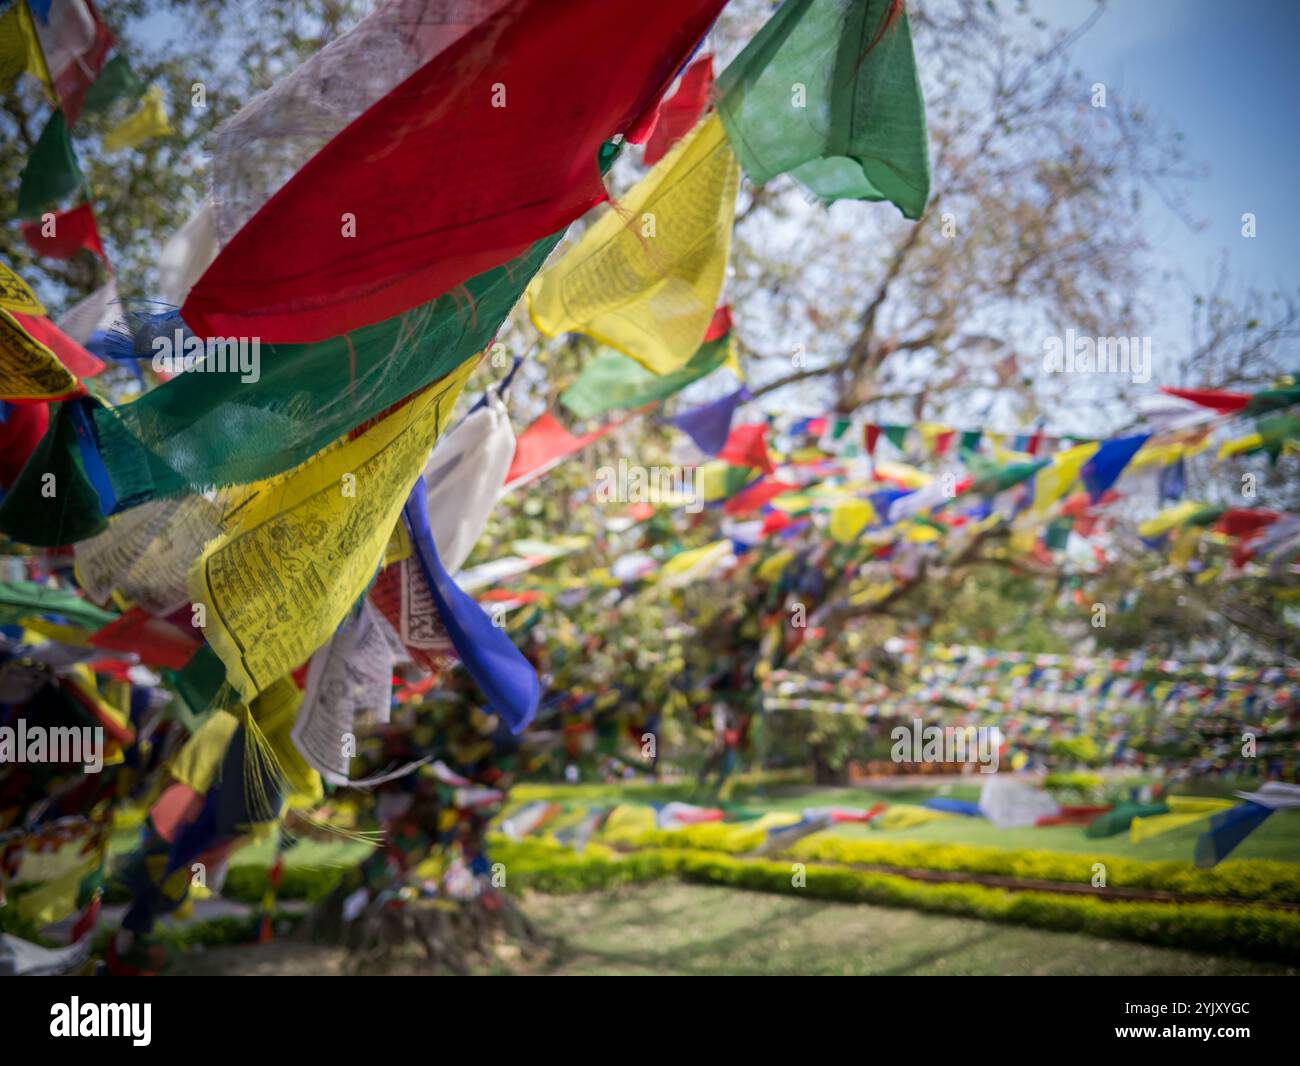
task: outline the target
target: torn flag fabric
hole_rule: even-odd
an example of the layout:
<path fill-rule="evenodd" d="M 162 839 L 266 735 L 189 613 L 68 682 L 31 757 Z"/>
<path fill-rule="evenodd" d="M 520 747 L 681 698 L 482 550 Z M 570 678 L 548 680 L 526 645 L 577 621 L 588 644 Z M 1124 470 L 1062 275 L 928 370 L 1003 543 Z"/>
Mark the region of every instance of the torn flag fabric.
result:
<path fill-rule="evenodd" d="M 266 89 L 219 126 L 212 137 L 211 166 L 215 232 L 221 244 L 226 244 L 283 185 L 338 133 L 450 45 L 512 0 L 382 0 L 362 21 Z"/>

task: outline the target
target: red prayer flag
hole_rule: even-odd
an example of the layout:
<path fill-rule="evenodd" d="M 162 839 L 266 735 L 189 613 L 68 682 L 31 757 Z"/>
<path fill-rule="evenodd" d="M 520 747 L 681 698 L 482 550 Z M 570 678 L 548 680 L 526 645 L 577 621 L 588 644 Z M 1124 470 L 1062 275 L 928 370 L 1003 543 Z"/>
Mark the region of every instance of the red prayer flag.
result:
<path fill-rule="evenodd" d="M 718 454 L 718 458 L 734 466 L 753 467 L 760 469 L 769 475 L 776 470 L 768 454 L 766 443 L 767 426 L 764 422 L 733 427 L 722 449 Z"/>
<path fill-rule="evenodd" d="M 706 343 L 720 338 L 733 330 L 733 323 L 730 304 L 716 308 L 705 334 L 702 343 Z"/>
<path fill-rule="evenodd" d="M 36 253 L 44 257 L 63 260 L 70 259 L 82 248 L 88 249 L 96 255 L 107 265 L 107 257 L 102 245 L 91 206 L 86 202 L 68 211 L 55 213 L 53 220 L 53 234 L 44 236 L 44 222 L 25 222 L 20 226 L 23 237 Z"/>
<path fill-rule="evenodd" d="M 201 643 L 163 619 L 155 617 L 139 608 L 133 608 L 94 633 L 88 641 L 91 646 L 107 650 L 136 652 L 145 665 L 181 669 L 199 649 Z"/>
<path fill-rule="evenodd" d="M 0 405 L 4 409 L 0 413 L 0 488 L 10 488 L 48 427 L 49 415 L 49 404 L 43 400 L 30 403 Z"/>
<path fill-rule="evenodd" d="M 1231 536 L 1249 538 L 1279 519 L 1279 512 L 1263 509 L 1232 508 L 1225 511 L 1214 527 L 1215 531 Z"/>
<path fill-rule="evenodd" d="M 725 0 L 665 0 L 638 8 L 635 18 L 609 0 L 518 0 L 488 17 L 360 116 L 317 153 L 229 242 L 189 294 L 181 315 L 199 336 L 257 336 L 268 342 L 312 342 L 396 316 L 520 254 L 607 198 L 598 167 L 598 150 L 612 135 L 631 129 L 656 100 L 720 10 Z"/>
<path fill-rule="evenodd" d="M 865 427 L 865 446 L 866 452 L 869 457 L 874 457 L 874 453 L 881 431 L 880 426 L 873 424 L 867 424 Z"/>
<path fill-rule="evenodd" d="M 748 487 L 730 499 L 724 506 L 725 512 L 731 515 L 737 515 L 756 510 L 763 506 L 779 495 L 797 490 L 799 486 L 794 484 L 780 481 L 765 479 Z M 763 532 L 770 532 L 765 526 Z"/>
<path fill-rule="evenodd" d="M 675 143 L 691 130 L 705 109 L 713 82 L 712 54 L 705 54 L 694 61 L 683 74 L 676 91 L 660 105 L 652 131 L 644 149 L 643 161 L 648 167 L 662 158 Z"/>
<path fill-rule="evenodd" d="M 506 487 L 514 487 L 515 483 L 533 479 L 540 476 L 565 458 L 610 432 L 622 423 L 611 423 L 581 436 L 576 436 L 566 429 L 552 413 L 546 412 L 524 431 L 517 439 L 515 456 L 505 479 Z"/>
<path fill-rule="evenodd" d="M 1162 392 L 1226 414 L 1243 410 L 1249 402 L 1251 394 L 1229 392 L 1220 390 L 1205 390 L 1181 389 L 1170 387 L 1161 387 Z"/>

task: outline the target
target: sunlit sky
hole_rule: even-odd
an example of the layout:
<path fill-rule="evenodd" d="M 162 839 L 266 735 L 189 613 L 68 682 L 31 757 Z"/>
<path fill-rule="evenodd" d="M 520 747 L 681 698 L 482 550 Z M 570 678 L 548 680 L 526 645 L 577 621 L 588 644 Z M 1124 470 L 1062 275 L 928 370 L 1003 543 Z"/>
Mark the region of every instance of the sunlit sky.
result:
<path fill-rule="evenodd" d="M 1111 0 L 1099 22 L 1075 49 L 1076 66 L 1086 78 L 1106 83 L 1108 91 L 1139 100 L 1184 133 L 1189 161 L 1207 166 L 1206 176 L 1189 184 L 1191 214 L 1205 226 L 1193 232 L 1157 202 L 1149 206 L 1147 236 L 1169 268 L 1184 273 L 1193 284 L 1204 287 L 1222 253 L 1228 253 L 1233 272 L 1263 288 L 1300 286 L 1300 214 L 1296 209 L 1297 176 L 1300 169 L 1300 1 L 1281 0 Z M 1033 0 L 1031 9 L 1054 21 L 1072 24 L 1084 19 L 1094 6 L 1094 0 Z M 1257 238 L 1241 238 L 1241 215 L 1249 211 L 1257 217 Z"/>

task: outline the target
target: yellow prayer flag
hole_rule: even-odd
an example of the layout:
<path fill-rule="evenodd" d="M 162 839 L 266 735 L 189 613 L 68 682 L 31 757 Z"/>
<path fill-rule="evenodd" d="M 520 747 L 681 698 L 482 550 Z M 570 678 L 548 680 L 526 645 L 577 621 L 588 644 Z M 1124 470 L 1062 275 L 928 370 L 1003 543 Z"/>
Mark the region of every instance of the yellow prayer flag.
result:
<path fill-rule="evenodd" d="M 1178 569 L 1184 569 L 1195 556 L 1197 548 L 1205 530 L 1200 527 L 1190 527 L 1179 532 L 1170 555 L 1170 563 Z"/>
<path fill-rule="evenodd" d="M 733 557 L 731 540 L 723 539 L 704 546 L 679 553 L 664 563 L 659 572 L 659 581 L 670 587 L 679 587 L 711 574 Z"/>
<path fill-rule="evenodd" d="M 836 504 L 831 513 L 829 528 L 830 536 L 837 542 L 843 544 L 852 543 L 863 529 L 873 521 L 876 516 L 874 509 L 869 501 L 862 499 L 848 498 Z"/>
<path fill-rule="evenodd" d="M 773 581 L 780 575 L 788 564 L 793 561 L 795 554 L 792 550 L 783 550 L 775 553 L 760 563 L 755 570 L 755 576 L 762 581 Z"/>
<path fill-rule="evenodd" d="M 1033 511 L 1040 515 L 1045 514 L 1057 500 L 1064 495 L 1078 478 L 1082 466 L 1094 455 L 1100 446 L 1098 442 L 1088 442 L 1059 452 L 1053 456 L 1051 462 L 1035 474 Z"/>
<path fill-rule="evenodd" d="M 873 465 L 877 478 L 894 481 L 911 490 L 918 489 L 928 484 L 933 480 L 932 476 L 910 465 L 898 462 L 878 461 Z"/>
<path fill-rule="evenodd" d="M 0 16 L 0 93 L 7 92 L 23 72 L 29 73 L 41 82 L 50 98 L 55 99 L 38 39 L 27 4 L 19 0 Z"/>
<path fill-rule="evenodd" d="M 394 527 L 385 550 L 383 565 L 386 568 L 410 557 L 414 549 L 404 522 L 399 519 Z"/>
<path fill-rule="evenodd" d="M 173 132 L 166 113 L 161 86 L 153 85 L 145 93 L 138 108 L 112 128 L 103 138 L 103 148 L 107 153 L 133 148 L 150 139 Z"/>
<path fill-rule="evenodd" d="M 197 793 L 205 795 L 217 777 L 228 747 L 239 726 L 239 720 L 235 715 L 224 710 L 217 710 L 207 717 L 181 748 L 169 768 L 170 775 Z"/>
<path fill-rule="evenodd" d="M 1136 844 L 1150 838 L 1209 818 L 1219 812 L 1235 805 L 1235 800 L 1208 799 L 1196 797 L 1170 797 L 1167 801 L 1171 812 L 1167 814 L 1134 818 L 1130 824 L 1130 842 Z"/>
<path fill-rule="evenodd" d="M 30 335 L 7 310 L 0 308 L 0 399 L 29 400 L 49 400 L 67 396 L 78 388 L 77 378 L 59 361 L 54 352 Z"/>
<path fill-rule="evenodd" d="M 1179 503 L 1160 512 L 1151 519 L 1139 525 L 1138 530 L 1139 536 L 1146 538 L 1154 538 L 1182 525 L 1199 512 L 1205 510 L 1205 504 L 1188 500 Z"/>
<path fill-rule="evenodd" d="M 1264 446 L 1265 440 L 1261 433 L 1255 432 L 1240 438 L 1223 442 L 1217 454 L 1217 458 L 1221 460 L 1241 453 L 1255 450 Z"/>
<path fill-rule="evenodd" d="M 582 332 L 638 360 L 654 373 L 665 374 L 685 365 L 701 344 L 716 306 L 726 271 L 739 169 L 718 116 L 714 113 L 668 153 L 616 208 L 604 213 L 558 263 L 535 279 L 528 289 L 529 310 L 537 329 L 551 337 L 567 332 Z"/>
<path fill-rule="evenodd" d="M 23 279 L 4 263 L 0 261 L 0 309 L 32 315 L 45 315 L 45 309 L 33 292 Z"/>
<path fill-rule="evenodd" d="M 84 862 L 35 889 L 17 897 L 17 912 L 19 917 L 37 926 L 43 926 L 62 919 L 76 911 L 80 885 L 85 878 L 95 872 L 103 862 L 103 856 L 97 852 Z"/>
<path fill-rule="evenodd" d="M 205 605 L 206 638 L 227 668 L 227 680 L 247 700 L 295 669 L 330 638 L 367 586 L 383 558 L 394 525 L 432 447 L 443 430 L 476 360 L 470 360 L 351 441 L 345 438 L 284 475 L 258 483 L 233 498 L 225 533 L 209 543 L 187 578 L 192 603 Z"/>

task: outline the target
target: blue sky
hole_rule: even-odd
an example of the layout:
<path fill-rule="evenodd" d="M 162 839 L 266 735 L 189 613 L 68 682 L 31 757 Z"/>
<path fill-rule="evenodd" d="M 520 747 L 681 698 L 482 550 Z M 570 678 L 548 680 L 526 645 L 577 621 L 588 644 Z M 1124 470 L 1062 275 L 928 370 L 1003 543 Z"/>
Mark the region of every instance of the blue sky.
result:
<path fill-rule="evenodd" d="M 1168 266 L 1204 289 L 1220 256 L 1227 251 L 1234 274 L 1265 289 L 1300 287 L 1300 215 L 1294 206 L 1300 168 L 1300 74 L 1296 69 L 1300 44 L 1300 3 L 1295 0 L 1111 0 L 1099 22 L 1075 49 L 1075 64 L 1086 77 L 1106 84 L 1110 92 L 1138 99 L 1185 134 L 1189 161 L 1207 165 L 1208 175 L 1190 184 L 1190 211 L 1206 228 L 1194 233 L 1156 201 L 1148 208 L 1148 236 Z M 1033 10 L 1054 21 L 1074 24 L 1094 8 L 1093 0 L 1030 0 Z M 1242 213 L 1254 212 L 1259 233 L 1253 241 L 1241 238 Z"/>

